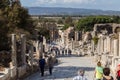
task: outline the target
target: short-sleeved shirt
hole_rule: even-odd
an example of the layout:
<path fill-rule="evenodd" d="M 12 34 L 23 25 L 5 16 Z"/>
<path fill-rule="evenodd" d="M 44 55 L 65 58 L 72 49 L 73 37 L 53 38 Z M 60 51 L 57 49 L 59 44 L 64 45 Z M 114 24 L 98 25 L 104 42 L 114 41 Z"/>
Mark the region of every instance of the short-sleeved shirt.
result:
<path fill-rule="evenodd" d="M 72 79 L 74 80 L 86 80 L 88 79 L 84 76 L 77 76 Z"/>
<path fill-rule="evenodd" d="M 117 76 L 119 76 L 120 78 L 120 70 L 117 71 Z"/>
<path fill-rule="evenodd" d="M 102 79 L 103 75 L 103 67 L 98 67 L 97 65 L 96 70 L 96 79 Z"/>

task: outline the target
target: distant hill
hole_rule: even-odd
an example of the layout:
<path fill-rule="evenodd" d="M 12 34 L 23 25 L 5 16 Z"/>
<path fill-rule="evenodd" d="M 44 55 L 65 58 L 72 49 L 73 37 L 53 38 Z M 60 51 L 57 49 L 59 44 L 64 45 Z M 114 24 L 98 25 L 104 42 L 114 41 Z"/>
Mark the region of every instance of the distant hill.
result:
<path fill-rule="evenodd" d="M 120 11 L 115 11 L 109 10 L 103 11 L 105 10 L 90 9 L 76 8 L 67 8 L 53 7 L 27 7 L 28 10 L 30 15 L 74 15 L 72 16 L 76 15 L 74 16 L 80 15 L 84 16 L 91 15 L 120 15 Z"/>

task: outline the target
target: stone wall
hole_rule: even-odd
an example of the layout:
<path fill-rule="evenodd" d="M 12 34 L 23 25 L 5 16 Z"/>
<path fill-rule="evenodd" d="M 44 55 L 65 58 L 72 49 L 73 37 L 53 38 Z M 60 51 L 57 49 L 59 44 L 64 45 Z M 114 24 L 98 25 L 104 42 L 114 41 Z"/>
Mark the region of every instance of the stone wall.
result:
<path fill-rule="evenodd" d="M 119 63 L 120 64 L 120 32 L 118 35 L 119 37 L 117 38 L 112 37 L 114 36 L 106 35 L 101 35 L 99 38 L 99 40 L 97 46 L 97 52 L 101 57 L 100 61 L 101 61 L 103 66 L 106 67 L 110 67 L 113 72 L 115 72 L 116 67 Z"/>

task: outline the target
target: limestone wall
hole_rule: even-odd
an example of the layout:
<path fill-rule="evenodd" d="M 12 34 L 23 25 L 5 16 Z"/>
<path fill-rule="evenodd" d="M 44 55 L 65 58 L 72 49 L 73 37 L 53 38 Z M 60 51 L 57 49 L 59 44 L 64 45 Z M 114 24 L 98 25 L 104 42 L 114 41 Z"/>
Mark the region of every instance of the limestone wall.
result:
<path fill-rule="evenodd" d="M 97 47 L 97 51 L 98 53 L 101 57 L 100 61 L 102 62 L 103 67 L 110 67 L 114 74 L 115 72 L 115 70 L 118 64 L 120 64 L 120 32 L 118 35 L 119 37 L 118 38 L 114 38 L 114 36 L 102 35 L 99 37 L 99 39 Z M 100 49 L 101 47 L 101 51 Z"/>

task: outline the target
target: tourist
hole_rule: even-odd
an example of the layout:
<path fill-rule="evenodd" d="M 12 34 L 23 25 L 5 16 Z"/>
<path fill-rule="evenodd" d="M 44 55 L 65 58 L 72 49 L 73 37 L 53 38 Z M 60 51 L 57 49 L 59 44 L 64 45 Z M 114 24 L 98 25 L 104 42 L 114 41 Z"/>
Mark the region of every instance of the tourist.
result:
<path fill-rule="evenodd" d="M 52 75 L 52 71 L 54 63 L 54 61 L 51 55 L 48 57 L 48 66 L 50 75 Z"/>
<path fill-rule="evenodd" d="M 78 72 L 78 76 L 74 77 L 73 80 L 87 80 L 87 79 L 84 75 L 85 71 L 83 70 L 79 70 Z"/>
<path fill-rule="evenodd" d="M 40 71 L 41 72 L 41 76 L 44 76 L 44 72 L 45 64 L 46 63 L 44 58 L 41 56 L 39 61 Z"/>
<path fill-rule="evenodd" d="M 120 64 L 119 64 L 116 69 L 116 76 L 117 80 L 120 80 Z"/>
<path fill-rule="evenodd" d="M 97 67 L 95 69 L 95 76 L 96 80 L 101 80 L 103 77 L 103 66 L 102 68 L 101 63 L 100 60 L 97 64 Z"/>
<path fill-rule="evenodd" d="M 110 73 L 110 69 L 108 68 L 104 68 L 103 71 L 103 75 L 104 73 L 103 78 L 102 80 L 114 80 L 112 76 L 109 76 Z M 119 79 L 118 78 L 118 80 L 119 80 Z"/>

